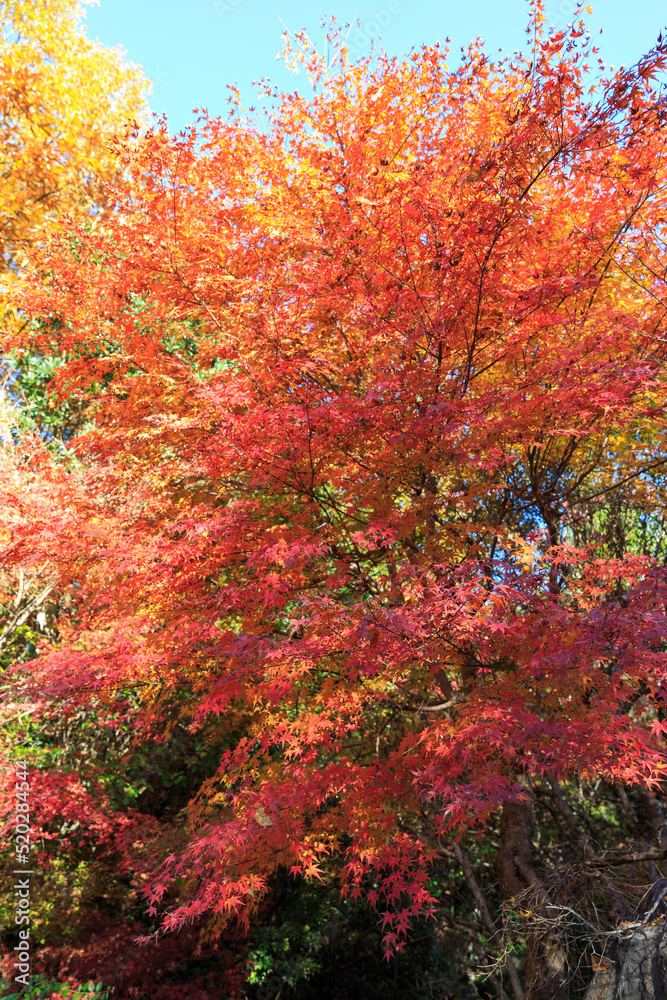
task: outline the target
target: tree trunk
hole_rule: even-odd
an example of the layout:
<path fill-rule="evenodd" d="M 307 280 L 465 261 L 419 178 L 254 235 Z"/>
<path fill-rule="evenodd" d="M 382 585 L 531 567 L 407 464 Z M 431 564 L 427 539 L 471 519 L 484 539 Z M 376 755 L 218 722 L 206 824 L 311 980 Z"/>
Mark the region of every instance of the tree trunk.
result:
<path fill-rule="evenodd" d="M 532 806 L 530 802 L 506 802 L 501 817 L 501 846 L 495 861 L 495 871 L 501 891 L 505 898 L 533 911 L 538 917 L 548 919 L 554 915 L 547 894 L 533 867 L 531 837 L 533 826 Z M 546 929 L 539 927 L 528 930 L 525 972 L 525 1000 L 568 1000 L 566 955 L 556 923 Z"/>

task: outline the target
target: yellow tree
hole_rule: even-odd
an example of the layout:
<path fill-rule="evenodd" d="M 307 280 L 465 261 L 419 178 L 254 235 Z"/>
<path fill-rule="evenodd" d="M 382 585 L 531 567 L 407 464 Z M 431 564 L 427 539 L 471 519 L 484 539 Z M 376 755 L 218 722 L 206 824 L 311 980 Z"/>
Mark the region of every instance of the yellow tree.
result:
<path fill-rule="evenodd" d="M 12 278 L 30 256 L 30 249 L 65 215 L 100 214 L 105 204 L 104 185 L 117 171 L 112 145 L 112 137 L 132 122 L 147 116 L 146 81 L 138 68 L 127 63 L 120 50 L 109 49 L 87 37 L 84 26 L 85 6 L 78 0 L 4 0 L 0 5 L 0 266 L 4 307 L 11 303 Z"/>

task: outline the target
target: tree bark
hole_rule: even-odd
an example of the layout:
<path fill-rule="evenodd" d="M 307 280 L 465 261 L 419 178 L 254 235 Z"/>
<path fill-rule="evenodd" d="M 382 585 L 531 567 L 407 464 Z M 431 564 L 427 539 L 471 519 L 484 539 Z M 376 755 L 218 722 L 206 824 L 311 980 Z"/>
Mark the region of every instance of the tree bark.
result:
<path fill-rule="evenodd" d="M 654 833 L 657 842 L 661 850 L 667 850 L 667 820 L 660 804 L 655 795 L 647 789 L 641 789 L 639 793 L 645 815 Z"/>
<path fill-rule="evenodd" d="M 597 973 L 586 992 L 584 1000 L 667 1000 L 667 931 L 664 924 L 650 924 L 639 928 L 618 942 L 616 960 L 613 966 Z"/>

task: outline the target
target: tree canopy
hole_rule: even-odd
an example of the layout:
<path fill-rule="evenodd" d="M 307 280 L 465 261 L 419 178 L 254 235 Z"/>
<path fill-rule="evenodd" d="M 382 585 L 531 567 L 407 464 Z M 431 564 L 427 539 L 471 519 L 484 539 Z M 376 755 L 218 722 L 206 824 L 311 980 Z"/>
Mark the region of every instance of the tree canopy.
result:
<path fill-rule="evenodd" d="M 441 46 L 349 65 L 341 35 L 333 70 L 301 36 L 293 53 L 311 74 L 313 96 L 285 95 L 262 130 L 232 99 L 231 114 L 170 138 L 165 125 L 122 146 L 116 177 L 104 186 L 108 214 L 94 228 L 77 219 L 33 249 L 19 304 L 27 326 L 6 338 L 6 348 L 59 358 L 51 383 L 62 399 L 85 399 L 95 423 L 72 442 L 76 465 L 56 460 L 33 437 L 16 474 L 3 482 L 8 567 L 49 566 L 63 599 L 52 648 L 14 670 L 12 681 L 37 718 L 94 719 L 111 734 L 130 724 L 139 741 L 198 737 L 212 756 L 191 781 L 182 823 L 152 834 L 146 896 L 163 930 L 206 924 L 213 934 L 250 923 L 280 873 L 317 881 L 336 871 L 344 896 L 377 908 L 388 954 L 400 951 L 414 921 L 438 914 L 443 899 L 432 878 L 436 858 L 451 857 L 467 880 L 503 989 L 538 1000 L 567 997 L 581 957 L 562 921 L 580 882 L 536 859 L 532 836 L 540 801 L 581 865 L 605 872 L 589 899 L 613 921 L 629 917 L 643 889 L 620 890 L 561 787 L 641 793 L 654 832 L 663 826 L 658 796 L 665 776 L 665 526 L 666 106 L 661 86 L 667 42 L 589 89 L 588 64 L 597 56 L 582 22 L 549 34 L 535 2 L 527 53 L 495 62 L 475 43 L 453 71 Z M 140 812 L 92 803 L 104 764 L 77 765 L 94 837 L 116 837 L 127 863 L 138 865 Z M 523 949 L 522 974 L 499 945 L 498 930 L 466 853 L 491 829 L 496 840 L 490 863 L 514 944 Z M 46 819 L 61 810 L 74 774 L 49 766 L 41 774 Z M 644 866 L 660 857 L 636 836 Z"/>
<path fill-rule="evenodd" d="M 89 39 L 83 30 L 85 6 L 78 0 L 5 0 L 0 7 L 0 194 L 2 205 L 0 220 L 0 253 L 3 271 L 16 273 L 30 257 L 30 252 L 68 213 L 93 222 L 105 205 L 104 184 L 117 169 L 117 161 L 111 145 L 117 132 L 146 117 L 146 81 L 138 69 L 128 64 L 119 53 Z M 12 293 L 5 286 L 4 298 Z"/>

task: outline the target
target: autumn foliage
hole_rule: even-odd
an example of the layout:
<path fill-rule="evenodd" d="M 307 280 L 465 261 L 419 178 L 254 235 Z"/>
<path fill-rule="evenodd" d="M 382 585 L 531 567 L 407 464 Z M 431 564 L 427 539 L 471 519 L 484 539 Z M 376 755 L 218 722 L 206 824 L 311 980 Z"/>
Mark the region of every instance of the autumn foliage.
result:
<path fill-rule="evenodd" d="M 85 8 L 79 0 L 6 0 L 0 6 L 0 194 L 2 206 L 0 217 L 0 267 L 3 273 L 2 298 L 5 308 L 12 308 L 12 275 L 30 259 L 31 251 L 68 214 L 91 222 L 102 214 L 105 204 L 104 183 L 119 169 L 111 147 L 115 134 L 148 116 L 145 101 L 147 83 L 138 69 L 127 64 L 121 54 L 89 39 L 82 30 Z"/>
<path fill-rule="evenodd" d="M 435 858 L 501 819 L 494 874 L 505 900 L 534 895 L 525 923 L 524 989 L 531 998 L 566 997 L 571 961 L 554 917 L 555 902 L 536 870 L 530 846 L 535 789 L 575 780 L 639 787 L 649 802 L 665 776 L 666 604 L 664 541 L 667 110 L 658 83 L 667 52 L 662 40 L 636 67 L 610 75 L 591 90 L 586 66 L 597 58 L 582 23 L 548 34 L 536 2 L 526 55 L 494 63 L 476 43 L 453 70 L 443 48 L 423 48 L 403 62 L 381 56 L 350 66 L 341 36 L 332 36 L 338 59 L 328 68 L 304 37 L 291 52 L 312 77 L 312 96 L 286 95 L 262 127 L 231 98 L 231 114 L 171 138 L 162 126 L 122 153 L 123 178 L 106 191 L 114 210 L 93 230 L 75 222 L 36 252 L 20 305 L 32 322 L 9 347 L 63 358 L 52 382 L 62 397 L 83 396 L 96 407 L 95 425 L 73 442 L 77 467 L 54 462 L 38 444 L 3 487 L 3 505 L 12 513 L 7 565 L 50 565 L 68 601 L 51 651 L 17 668 L 16 683 L 37 714 L 94 712 L 112 732 L 120 718 L 144 738 L 167 741 L 178 726 L 215 748 L 216 763 L 191 791 L 184 828 L 153 844 L 146 898 L 165 931 L 210 920 L 213 932 L 250 921 L 278 871 L 315 880 L 335 869 L 344 895 L 376 906 L 389 954 L 400 947 L 413 921 L 438 910 L 430 875 Z M 520 989 L 508 965 L 505 989 Z"/>

